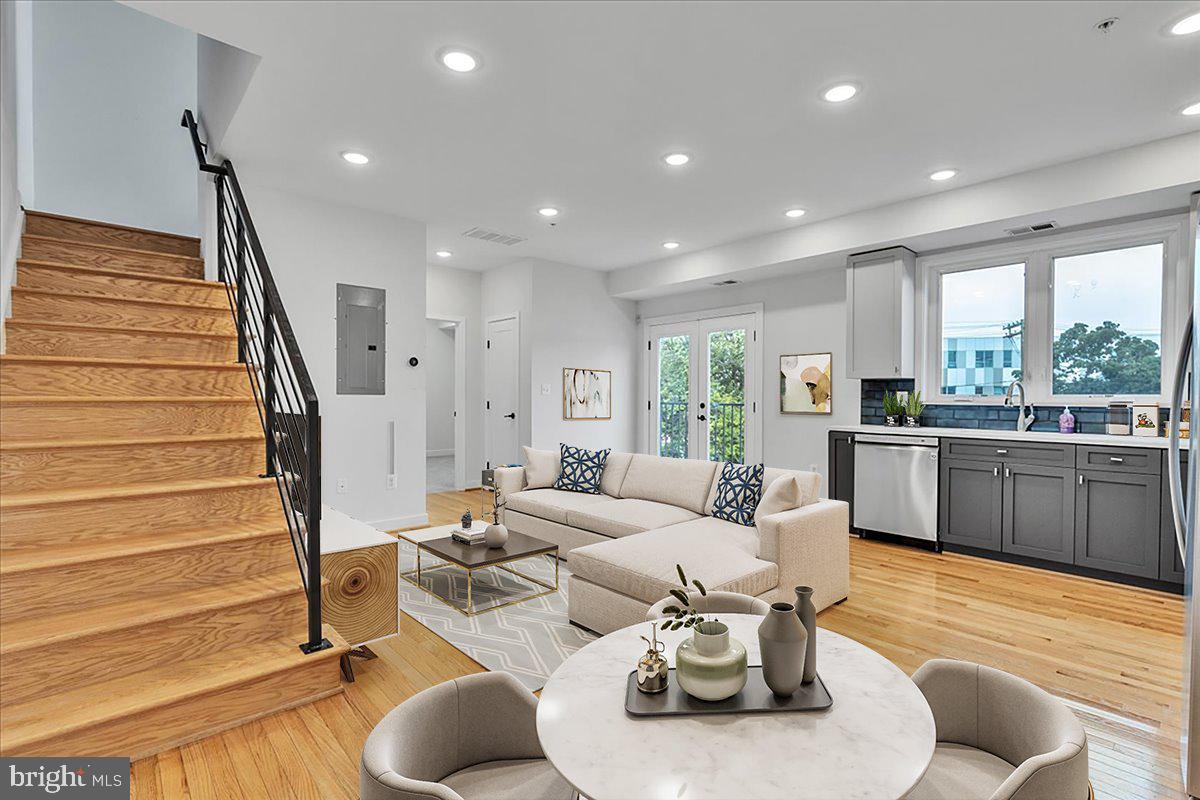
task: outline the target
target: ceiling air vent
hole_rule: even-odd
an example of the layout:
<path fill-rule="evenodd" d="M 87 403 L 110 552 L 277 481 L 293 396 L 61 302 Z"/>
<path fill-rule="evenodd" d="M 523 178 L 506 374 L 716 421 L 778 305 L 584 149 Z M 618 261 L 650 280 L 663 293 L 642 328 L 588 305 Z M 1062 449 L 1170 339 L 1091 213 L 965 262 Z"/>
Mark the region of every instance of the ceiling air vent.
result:
<path fill-rule="evenodd" d="M 719 281 L 713 282 L 713 286 L 728 286 L 735 285 L 740 283 L 740 281 L 732 279 L 727 279 Z"/>
<path fill-rule="evenodd" d="M 1045 221 L 1047 222 L 1038 223 L 1006 229 L 1006 233 L 1010 236 L 1021 236 L 1056 229 L 1056 221 Z"/>
<path fill-rule="evenodd" d="M 508 246 L 516 245 L 526 241 L 525 237 L 501 233 L 496 231 L 479 227 L 474 227 L 462 233 L 464 237 L 482 240 Z"/>

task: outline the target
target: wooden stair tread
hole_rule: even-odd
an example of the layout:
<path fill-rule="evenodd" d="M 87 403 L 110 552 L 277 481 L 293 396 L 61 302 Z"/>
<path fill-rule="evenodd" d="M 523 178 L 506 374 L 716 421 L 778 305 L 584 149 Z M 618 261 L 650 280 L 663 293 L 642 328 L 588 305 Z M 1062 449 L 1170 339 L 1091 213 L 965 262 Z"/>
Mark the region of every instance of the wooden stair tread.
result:
<path fill-rule="evenodd" d="M 21 238 L 30 240 L 43 241 L 63 245 L 72 245 L 90 248 L 95 248 L 116 253 L 127 253 L 181 262 L 191 264 L 203 265 L 203 258 L 196 256 L 190 256 L 159 251 L 120 246 L 78 239 L 73 239 L 37 234 L 31 234 L 25 233 Z"/>
<path fill-rule="evenodd" d="M 334 647 L 306 655 L 299 648 L 300 639 L 282 638 L 244 646 L 235 653 L 219 651 L 205 658 L 155 667 L 96 684 L 56 691 L 38 699 L 6 707 L 4 712 L 5 726 L 4 749 L 8 750 L 151 709 L 211 693 L 283 671 L 300 668 L 339 658 L 349 650 L 349 645 L 330 627 L 325 625 L 323 632 Z"/>
<path fill-rule="evenodd" d="M 226 362 L 210 361 L 166 360 L 152 360 L 128 358 L 118 358 L 17 354 L 0 354 L 0 367 L 10 363 L 19 363 L 44 364 L 49 366 L 66 365 L 91 366 L 109 366 L 179 368 L 245 370 L 245 364 L 235 361 Z"/>
<path fill-rule="evenodd" d="M 84 637 L 143 627 L 165 620 L 200 613 L 214 613 L 224 609 L 303 591 L 301 577 L 293 564 L 291 568 L 253 577 L 249 579 L 175 593 L 166 598 L 156 597 L 149 600 L 137 597 L 96 606 L 71 614 L 56 614 L 0 621 L 0 655 L 51 645 Z M 297 620 L 298 630 L 304 626 L 303 618 Z"/>
<path fill-rule="evenodd" d="M 136 395 L 132 396 L 116 395 L 32 395 L 0 394 L 0 404 L 93 404 L 116 403 L 132 404 L 143 403 L 250 403 L 255 401 L 251 394 L 244 395 Z"/>
<path fill-rule="evenodd" d="M 198 252 L 201 242 L 199 237 L 139 227 L 104 221 L 95 220 L 61 214 L 30 209 L 25 209 L 26 222 L 41 220 L 59 221 L 87 228 L 97 228 L 124 231 L 159 239 L 173 240 L 195 248 Z"/>
<path fill-rule="evenodd" d="M 154 437 L 83 439 L 63 440 L 40 440 L 7 442 L 0 440 L 0 452 L 13 452 L 47 450 L 99 448 L 110 447 L 201 443 L 262 441 L 263 437 L 257 434 L 222 433 L 181 436 L 166 436 Z"/>
<path fill-rule="evenodd" d="M 201 309 L 211 311 L 229 311 L 228 302 L 223 302 L 207 304 L 152 298 L 133 297 L 126 295 L 117 295 L 95 292 L 75 292 L 53 289 L 29 288 L 18 286 L 12 286 L 11 291 L 19 295 L 28 295 L 87 300 L 98 300 L 131 304 L 181 309 Z"/>
<path fill-rule="evenodd" d="M 8 549 L 0 548 L 0 580 L 8 576 L 39 570 L 84 563 L 126 558 L 133 556 L 173 551 L 208 545 L 250 540 L 289 533 L 286 525 L 281 523 L 246 524 L 236 527 L 202 528 L 165 535 L 155 532 L 127 536 L 117 541 L 109 540 L 57 544 L 52 548 Z"/>
<path fill-rule="evenodd" d="M 219 281 L 151 273 L 145 273 L 86 265 L 80 265 L 43 259 L 26 259 L 22 258 L 17 260 L 18 267 L 22 266 L 47 268 L 140 281 L 149 281 L 199 287 L 206 287 L 223 290 L 227 288 L 225 284 Z"/>
<path fill-rule="evenodd" d="M 0 499 L 0 510 L 5 510 L 68 503 L 209 491 L 256 486 L 265 483 L 273 483 L 275 479 L 253 476 L 232 476 L 220 478 L 190 479 L 177 481 L 34 491 L 20 492 L 7 492 Z"/>
<path fill-rule="evenodd" d="M 168 337 L 192 337 L 226 339 L 237 339 L 236 332 L 231 333 L 175 330 L 127 326 L 107 326 L 90 323 L 78 323 L 39 321 L 11 318 L 7 322 L 7 326 L 33 327 L 66 330 L 83 330 L 113 333 L 134 333 Z"/>

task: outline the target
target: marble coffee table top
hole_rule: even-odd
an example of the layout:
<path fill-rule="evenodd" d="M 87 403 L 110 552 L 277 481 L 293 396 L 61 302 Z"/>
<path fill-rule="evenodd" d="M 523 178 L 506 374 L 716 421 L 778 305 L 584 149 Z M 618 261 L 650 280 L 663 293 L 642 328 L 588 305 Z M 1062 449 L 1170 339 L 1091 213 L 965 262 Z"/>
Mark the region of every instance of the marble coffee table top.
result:
<path fill-rule="evenodd" d="M 818 631 L 818 670 L 834 701 L 830 710 L 813 712 L 656 718 L 633 718 L 624 711 L 626 677 L 646 648 L 639 636 L 648 635 L 649 623 L 641 623 L 600 638 L 577 651 L 554 672 L 541 695 L 537 712 L 537 733 L 547 757 L 563 777 L 590 800 L 721 798 L 855 800 L 903 797 L 924 775 L 935 749 L 935 726 L 929 706 L 912 680 L 887 659 L 856 641 L 824 629 Z M 761 616 L 718 615 L 747 649 L 750 665 L 760 664 L 757 631 Z M 659 632 L 672 667 L 675 647 L 689 632 Z"/>

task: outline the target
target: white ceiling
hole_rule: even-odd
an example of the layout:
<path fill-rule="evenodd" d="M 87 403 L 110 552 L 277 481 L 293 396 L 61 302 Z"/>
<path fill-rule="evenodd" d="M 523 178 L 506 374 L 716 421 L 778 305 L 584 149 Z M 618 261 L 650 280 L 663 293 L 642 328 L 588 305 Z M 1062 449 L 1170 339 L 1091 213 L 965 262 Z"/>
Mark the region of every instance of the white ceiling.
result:
<path fill-rule="evenodd" d="M 263 57 L 222 148 L 244 172 L 274 185 L 427 221 L 429 262 L 482 270 L 534 256 L 605 270 L 661 259 L 664 239 L 683 242 L 677 254 L 1199 129 L 1200 117 L 1180 116 L 1182 106 L 1200 100 L 1200 34 L 1171 38 L 1164 30 L 1186 13 L 1200 10 L 1199 2 L 726 3 L 486 2 L 390 3 L 263 2 L 217 3 L 152 0 L 127 4 Z M 434 52 L 446 45 L 463 45 L 483 55 L 483 69 L 468 75 L 450 73 L 435 62 Z M 464 239 L 460 233 L 474 225 L 528 237 L 527 243 L 509 247 Z M 859 97 L 838 107 L 819 100 L 820 89 L 846 78 L 864 85 Z M 662 165 L 660 155 L 678 149 L 694 153 L 693 164 L 678 170 Z M 349 168 L 337 155 L 350 148 L 373 156 L 367 168 Z M 934 185 L 927 173 L 948 166 L 962 170 L 956 180 Z M 545 204 L 563 209 L 554 226 L 534 212 Z M 1093 25 L 1109 15 L 1121 18 L 1111 34 L 1098 34 Z M 798 223 L 781 216 L 793 204 L 810 210 Z M 455 252 L 449 261 L 432 256 L 442 248 Z"/>

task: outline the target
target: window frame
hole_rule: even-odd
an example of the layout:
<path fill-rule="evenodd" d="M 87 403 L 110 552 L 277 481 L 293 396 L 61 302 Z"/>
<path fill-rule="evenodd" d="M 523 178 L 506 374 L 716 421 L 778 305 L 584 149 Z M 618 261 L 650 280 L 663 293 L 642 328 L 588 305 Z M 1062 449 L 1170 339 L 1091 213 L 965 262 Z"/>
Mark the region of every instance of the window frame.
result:
<path fill-rule="evenodd" d="M 941 394 L 941 278 L 948 273 L 1025 263 L 1025 319 L 1022 334 L 1022 372 L 1027 402 L 1055 406 L 1102 407 L 1113 401 L 1168 403 L 1181 326 L 1187 317 L 1192 281 L 1181 246 L 1187 226 L 1187 215 L 1173 212 L 1169 215 L 1134 221 L 1109 223 L 1009 242 L 988 244 L 932 253 L 917 258 L 916 295 L 918 387 L 927 403 L 951 404 L 1003 405 L 1004 396 L 950 395 Z M 1052 377 L 1053 315 L 1053 259 L 1151 244 L 1163 244 L 1160 393 L 1156 395 L 1054 395 Z"/>

